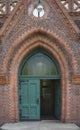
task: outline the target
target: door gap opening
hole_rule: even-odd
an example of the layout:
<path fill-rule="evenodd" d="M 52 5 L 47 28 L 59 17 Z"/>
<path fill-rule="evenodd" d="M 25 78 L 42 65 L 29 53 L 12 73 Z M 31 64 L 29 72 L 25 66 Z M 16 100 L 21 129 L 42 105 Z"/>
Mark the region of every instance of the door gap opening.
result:
<path fill-rule="evenodd" d="M 40 93 L 41 97 L 41 110 L 40 108 L 41 112 L 40 111 L 41 115 L 41 120 L 60 120 L 61 112 L 61 104 L 60 106 L 61 102 L 61 98 L 60 100 L 61 96 L 60 87 L 60 80 L 59 79 L 57 80 L 52 80 L 48 79 L 50 80 L 46 79 L 48 80 L 40 80 L 41 90 L 41 95 Z"/>

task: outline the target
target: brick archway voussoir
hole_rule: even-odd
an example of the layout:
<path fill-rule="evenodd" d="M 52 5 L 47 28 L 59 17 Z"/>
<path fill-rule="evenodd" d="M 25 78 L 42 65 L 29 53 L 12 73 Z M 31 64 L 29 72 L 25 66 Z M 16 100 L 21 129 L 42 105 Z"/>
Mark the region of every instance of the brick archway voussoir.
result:
<path fill-rule="evenodd" d="M 37 30 L 32 30 L 31 32 L 31 30 L 28 32 L 26 32 L 15 41 L 7 53 L 5 59 L 4 57 L 3 68 L 3 72 L 6 73 L 7 73 L 8 69 L 7 71 L 9 61 L 11 57 L 11 54 L 15 52 L 13 51 L 22 44 L 26 39 L 34 34 L 41 33 L 46 35 L 47 38 L 47 36 L 52 38 L 56 40 L 60 45 L 61 43 L 64 49 L 65 51 L 66 49 L 67 53 L 69 53 L 70 58 L 71 56 L 72 62 L 71 60 L 72 63 L 72 67 L 75 74 L 77 69 L 77 68 L 75 64 L 73 64 L 75 62 L 76 64 L 76 62 L 73 56 L 72 55 L 72 51 L 69 46 L 65 46 L 68 45 L 65 41 L 62 40 L 64 39 L 62 39 L 56 34 L 51 33 L 49 30 L 47 31 L 43 29 L 35 29 Z M 46 39 L 42 39 L 42 36 L 38 36 L 36 39 L 38 40 L 36 41 L 42 41 L 42 42 Z M 35 40 L 34 38 L 33 41 Z"/>
<path fill-rule="evenodd" d="M 14 118 L 16 118 L 15 120 L 19 119 L 18 118 L 18 98 L 17 94 L 18 88 L 18 72 L 20 65 L 26 55 L 27 57 L 29 53 L 30 53 L 37 48 L 41 47 L 42 48 L 46 51 L 50 53 L 53 57 L 55 57 L 59 64 L 61 69 L 62 77 L 62 92 L 63 90 L 62 97 L 62 105 L 63 103 L 62 111 L 63 115 L 62 113 L 62 120 L 66 120 L 63 118 L 65 118 L 64 116 L 66 112 L 65 107 L 67 103 L 66 99 L 68 99 L 65 97 L 69 95 L 65 94 L 67 95 L 64 94 L 68 86 L 67 87 L 67 82 L 69 79 L 68 80 L 69 74 L 69 69 L 67 65 L 66 64 L 66 60 L 64 55 L 56 45 L 51 43 L 50 41 L 43 41 L 45 42 L 38 40 L 40 41 L 36 41 L 34 44 L 33 40 L 28 43 L 30 44 L 26 44 L 26 42 L 23 47 L 19 48 L 19 49 L 18 53 L 15 53 L 13 59 L 13 60 L 10 66 L 9 82 L 9 86 L 11 86 L 11 90 L 10 92 L 14 90 L 15 93 L 14 94 L 13 93 L 14 97 L 11 96 L 10 98 L 10 102 L 12 102 L 13 106 L 14 107 L 10 106 L 10 108 L 14 108 L 17 114 L 15 115 L 15 114 L 14 112 L 13 116 L 14 114 L 15 116 Z M 11 115 L 12 115 L 12 109 L 10 109 L 10 111 Z M 14 101 L 13 99 L 15 99 L 15 102 Z M 67 81 L 64 80 L 67 79 Z M 17 97 L 17 101 L 16 99 Z M 65 98 L 65 102 L 64 100 Z M 16 102 L 16 105 L 15 103 Z"/>

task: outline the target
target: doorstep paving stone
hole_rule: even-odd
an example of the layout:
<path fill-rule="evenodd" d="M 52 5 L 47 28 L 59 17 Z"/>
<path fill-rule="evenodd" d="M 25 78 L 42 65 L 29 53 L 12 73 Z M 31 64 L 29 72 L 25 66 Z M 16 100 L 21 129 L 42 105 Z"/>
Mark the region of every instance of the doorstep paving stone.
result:
<path fill-rule="evenodd" d="M 80 128 L 74 124 L 64 123 L 62 123 L 58 121 L 50 121 L 52 120 L 48 121 L 43 121 L 45 120 L 41 121 L 29 121 L 25 122 L 11 123 L 4 124 L 1 128 L 3 130 L 80 130 Z"/>

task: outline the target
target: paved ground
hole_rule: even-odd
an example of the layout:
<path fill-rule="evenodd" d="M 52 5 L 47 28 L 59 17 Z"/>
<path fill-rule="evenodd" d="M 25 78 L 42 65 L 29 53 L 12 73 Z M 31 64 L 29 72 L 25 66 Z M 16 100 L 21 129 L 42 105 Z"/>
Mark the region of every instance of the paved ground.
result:
<path fill-rule="evenodd" d="M 6 124 L 1 127 L 3 130 L 80 130 L 79 126 L 78 128 L 75 124 L 66 124 L 56 121 L 46 121 L 42 120 L 44 121 L 38 121 L 34 122 L 36 121 L 32 122 L 34 121 L 30 122 L 31 121 L 25 122 L 14 123 L 12 124 L 13 123 Z"/>

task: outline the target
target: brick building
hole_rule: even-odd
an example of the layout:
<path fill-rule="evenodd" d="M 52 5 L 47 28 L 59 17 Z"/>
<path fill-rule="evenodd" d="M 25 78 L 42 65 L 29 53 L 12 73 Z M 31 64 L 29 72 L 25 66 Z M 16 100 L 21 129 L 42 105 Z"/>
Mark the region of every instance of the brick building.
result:
<path fill-rule="evenodd" d="M 0 124 L 7 122 L 17 122 L 21 120 L 31 120 L 52 119 L 57 119 L 63 122 L 67 122 L 80 123 L 80 0 L 21 0 L 0 0 Z"/>

